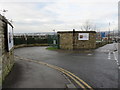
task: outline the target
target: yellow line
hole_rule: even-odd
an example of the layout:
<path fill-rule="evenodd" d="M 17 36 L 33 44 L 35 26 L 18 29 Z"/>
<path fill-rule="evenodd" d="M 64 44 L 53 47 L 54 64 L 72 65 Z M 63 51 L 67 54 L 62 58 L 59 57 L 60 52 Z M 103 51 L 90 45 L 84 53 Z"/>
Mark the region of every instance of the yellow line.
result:
<path fill-rule="evenodd" d="M 68 76 L 72 79 L 82 88 L 84 88 L 84 90 L 86 90 L 84 86 L 75 79 L 70 75 L 62 70 L 60 68 L 53 65 L 42 62 L 38 61 L 28 60 L 39 64 L 41 64 L 46 65 L 51 68 L 59 70 L 61 72 L 62 72 Z M 26 60 L 28 61 L 27 58 Z"/>
<path fill-rule="evenodd" d="M 64 71 L 72 75 L 73 76 L 81 82 L 86 86 L 92 90 L 93 90 L 91 86 L 90 86 L 81 79 L 72 73 L 62 68 L 58 67 L 60 69 L 63 71 Z M 56 65 L 55 67 L 57 67 Z"/>
<path fill-rule="evenodd" d="M 85 90 L 87 89 L 78 81 L 73 77 L 67 73 L 63 71 L 62 72 L 68 76 L 76 82 L 79 86 Z"/>
<path fill-rule="evenodd" d="M 86 90 L 84 86 L 73 77 L 64 71 L 60 69 L 55 67 L 52 65 L 47 65 L 50 67 L 54 69 L 56 69 L 65 74 L 75 81 L 79 86 L 85 90 Z"/>
<path fill-rule="evenodd" d="M 81 82 L 86 86 L 92 90 L 92 87 L 90 86 L 85 82 L 77 76 L 72 73 L 68 71 L 63 69 L 65 71 L 73 76 Z M 62 68 L 61 67 L 61 69 L 62 69 Z"/>
<path fill-rule="evenodd" d="M 68 71 L 62 68 L 46 63 L 45 62 L 37 61 L 36 60 L 26 59 L 25 58 L 21 58 L 21 57 L 16 56 L 18 58 L 22 59 L 23 60 L 34 62 L 39 64 L 42 64 L 57 70 L 56 69 L 67 75 L 67 76 L 69 76 L 70 78 L 73 79 L 79 86 L 85 90 L 86 90 L 85 87 L 81 83 L 83 83 L 85 86 L 88 87 L 90 90 L 93 90 L 93 88 L 90 86 L 88 84 L 78 77 L 79 77 Z M 76 81 L 79 80 L 80 82 Z M 75 77 L 74 79 L 73 77 Z M 69 74 L 71 74 L 69 75 Z M 71 75 L 73 75 L 71 76 Z M 75 79 L 75 78 L 77 78 Z M 76 79 L 78 79 L 76 80 Z M 80 82 L 82 82 L 80 83 Z M 73 77 L 72 77 L 73 76 Z"/>

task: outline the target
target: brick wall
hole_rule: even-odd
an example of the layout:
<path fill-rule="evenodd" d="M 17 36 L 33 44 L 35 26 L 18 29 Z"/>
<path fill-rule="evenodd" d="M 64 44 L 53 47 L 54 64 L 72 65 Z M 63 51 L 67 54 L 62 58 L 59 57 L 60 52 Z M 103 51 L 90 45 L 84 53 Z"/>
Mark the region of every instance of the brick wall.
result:
<path fill-rule="evenodd" d="M 8 52 L 6 48 L 7 44 L 6 40 L 7 40 L 6 34 L 7 30 L 7 27 L 6 27 L 8 23 L 8 22 L 5 18 L 0 15 L 0 72 L 2 72 L 0 76 L 2 76 L 0 78 L 1 80 L 0 81 L 4 80 L 5 78 L 11 70 L 12 67 L 14 63 L 14 49 L 10 49 L 12 50 Z"/>
<path fill-rule="evenodd" d="M 0 19 L 0 87 L 1 85 L 2 81 L 1 83 L 2 79 L 2 32 L 3 34 L 2 29 L 3 31 L 2 26 L 2 21 Z M 1 18 L 1 17 L 0 16 L 0 18 Z"/>

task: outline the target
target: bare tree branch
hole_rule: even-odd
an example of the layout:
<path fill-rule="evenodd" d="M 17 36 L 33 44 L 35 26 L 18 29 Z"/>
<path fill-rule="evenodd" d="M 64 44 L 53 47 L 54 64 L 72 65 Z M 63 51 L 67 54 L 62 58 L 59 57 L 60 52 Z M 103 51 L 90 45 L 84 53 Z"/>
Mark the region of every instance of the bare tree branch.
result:
<path fill-rule="evenodd" d="M 92 22 L 87 21 L 81 26 L 81 30 L 84 31 L 95 31 L 96 30 L 96 26 L 91 23 Z"/>

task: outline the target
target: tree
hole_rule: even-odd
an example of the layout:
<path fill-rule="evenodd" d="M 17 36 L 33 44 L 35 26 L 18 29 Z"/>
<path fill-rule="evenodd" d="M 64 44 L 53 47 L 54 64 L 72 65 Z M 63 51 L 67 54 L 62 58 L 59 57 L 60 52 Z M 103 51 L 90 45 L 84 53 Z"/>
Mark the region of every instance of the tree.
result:
<path fill-rule="evenodd" d="M 96 25 L 95 25 L 89 21 L 87 21 L 81 26 L 81 30 L 84 31 L 95 31 L 96 29 Z"/>

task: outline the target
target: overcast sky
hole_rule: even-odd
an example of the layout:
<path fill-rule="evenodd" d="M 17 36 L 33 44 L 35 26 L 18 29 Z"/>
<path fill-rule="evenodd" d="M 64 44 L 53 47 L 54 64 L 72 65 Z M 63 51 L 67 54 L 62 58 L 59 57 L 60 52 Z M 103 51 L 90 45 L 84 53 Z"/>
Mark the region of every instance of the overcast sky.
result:
<path fill-rule="evenodd" d="M 19 33 L 38 32 L 53 32 L 54 28 L 56 31 L 65 30 L 70 30 L 75 29 L 80 30 L 81 25 L 86 21 L 88 20 L 92 23 L 96 25 L 97 29 L 104 31 L 104 30 L 108 30 L 109 22 L 111 23 L 111 27 L 110 25 L 111 30 L 115 29 L 117 28 L 118 16 L 118 1 L 120 0 L 0 0 L 0 10 L 1 10 L 5 9 L 9 11 L 5 13 L 5 15 L 8 19 L 12 19 L 13 20 L 14 30 L 15 33 Z M 0 11 L 1 15 L 2 13 L 2 11 Z"/>

